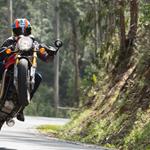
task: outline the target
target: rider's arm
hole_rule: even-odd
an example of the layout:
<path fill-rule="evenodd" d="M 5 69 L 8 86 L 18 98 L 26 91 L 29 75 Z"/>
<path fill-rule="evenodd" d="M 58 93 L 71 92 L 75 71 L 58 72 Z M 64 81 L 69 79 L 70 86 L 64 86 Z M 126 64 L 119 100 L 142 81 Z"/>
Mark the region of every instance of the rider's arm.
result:
<path fill-rule="evenodd" d="M 52 61 L 54 59 L 54 55 L 51 54 L 46 51 L 43 53 L 40 53 L 40 50 L 37 54 L 39 59 L 40 58 L 42 61 L 47 62 Z M 36 41 L 34 41 L 36 46 L 38 47 L 38 50 L 42 47 L 46 49 L 47 50 L 48 47 L 44 44 L 40 44 Z"/>
<path fill-rule="evenodd" d="M 9 38 L 5 40 L 1 47 L 8 47 L 15 44 L 15 41 L 14 37 L 9 37 Z"/>
<path fill-rule="evenodd" d="M 49 55 L 46 51 L 43 53 L 38 52 L 38 56 L 42 61 L 47 62 L 52 61 L 54 58 L 54 56 Z"/>
<path fill-rule="evenodd" d="M 7 57 L 6 53 L 3 52 L 4 49 L 10 46 L 15 44 L 15 39 L 13 37 L 9 37 L 11 38 L 6 39 L 2 45 L 1 44 L 0 51 L 0 61 L 2 61 Z"/>

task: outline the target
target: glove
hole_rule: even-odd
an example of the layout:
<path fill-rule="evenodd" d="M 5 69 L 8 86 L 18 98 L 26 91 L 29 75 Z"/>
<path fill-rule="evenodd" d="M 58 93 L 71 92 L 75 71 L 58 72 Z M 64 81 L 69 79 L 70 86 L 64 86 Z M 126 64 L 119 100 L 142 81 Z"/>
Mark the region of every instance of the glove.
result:
<path fill-rule="evenodd" d="M 55 48 L 51 46 L 49 46 L 49 47 L 44 44 L 40 44 L 39 47 L 40 48 L 45 48 L 45 49 L 49 56 L 50 55 L 51 56 L 56 55 L 57 51 L 56 48 Z"/>
<path fill-rule="evenodd" d="M 56 55 L 57 51 L 57 49 L 51 46 L 49 46 L 48 49 L 48 51 L 47 51 L 50 56 Z"/>

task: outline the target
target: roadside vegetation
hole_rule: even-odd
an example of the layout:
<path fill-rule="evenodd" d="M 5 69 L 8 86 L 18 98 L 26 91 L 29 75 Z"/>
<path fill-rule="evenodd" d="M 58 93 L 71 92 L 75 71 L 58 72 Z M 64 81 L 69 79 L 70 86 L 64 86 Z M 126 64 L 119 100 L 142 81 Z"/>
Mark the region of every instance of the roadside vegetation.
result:
<path fill-rule="evenodd" d="M 150 138 L 150 134 L 149 130 L 150 126 L 150 110 L 149 106 L 150 100 L 150 47 L 149 49 L 150 42 L 150 15 L 149 17 L 150 4 L 145 1 L 143 3 L 136 0 L 133 0 L 128 2 L 122 0 L 117 3 L 118 7 L 117 11 L 118 19 L 118 24 L 120 35 L 118 40 L 117 30 L 110 39 L 111 42 L 107 43 L 108 41 L 104 44 L 106 50 L 107 45 L 110 49 L 106 52 L 110 61 L 109 61 L 108 65 L 102 73 L 102 69 L 99 70 L 96 75 L 93 79 L 94 84 L 90 86 L 90 89 L 86 90 L 81 100 L 85 102 L 81 106 L 80 112 L 74 116 L 71 122 L 65 127 L 64 131 L 63 131 L 58 134 L 65 136 L 65 139 L 76 140 L 83 142 L 91 143 L 95 144 L 104 145 L 108 147 L 115 148 L 122 150 L 146 150 L 150 149 L 149 138 Z M 114 65 L 110 62 L 115 58 Z M 113 48 L 107 44 L 112 44 L 113 42 Z M 119 51 L 112 51 L 117 50 L 117 46 Z M 111 14 L 113 9 L 108 9 L 111 10 Z M 113 66 L 111 70 L 111 65 Z"/>
<path fill-rule="evenodd" d="M 43 133 L 48 134 L 52 135 L 50 136 L 55 136 L 55 138 L 58 133 L 59 131 L 60 133 L 60 131 L 63 127 L 63 125 L 55 125 L 49 124 L 51 125 L 42 125 L 36 128 Z"/>
<path fill-rule="evenodd" d="M 103 145 L 112 148 L 116 148 L 122 150 L 148 150 L 150 147 L 149 142 L 150 134 L 149 130 L 150 126 L 150 110 L 149 106 L 150 98 L 150 53 L 149 49 L 150 41 L 150 15 L 149 17 L 150 4 L 145 1 L 138 2 L 137 0 L 129 1 L 122 1 L 117 2 L 113 1 L 105 3 L 101 0 L 101 5 L 108 11 L 102 15 L 105 15 L 105 19 L 109 19 L 109 23 L 105 22 L 105 28 L 100 24 L 89 24 L 92 15 L 94 16 L 92 8 L 87 11 L 80 22 L 82 34 L 81 34 L 86 41 L 91 41 L 90 37 L 93 33 L 92 31 L 96 25 L 98 26 L 94 33 L 102 31 L 101 43 L 98 39 L 94 42 L 99 42 L 97 48 L 95 44 L 96 56 L 93 62 L 91 58 L 90 67 L 86 67 L 84 76 L 81 82 L 81 86 L 80 88 L 82 92 L 80 96 L 80 105 L 79 112 L 72 115 L 72 121 L 64 127 L 61 131 L 57 132 L 56 136 L 64 139 L 89 143 Z M 101 15 L 103 8 L 97 13 L 99 19 L 104 19 Z M 110 25 L 110 21 L 112 21 Z M 94 2 L 93 7 L 94 9 Z"/>

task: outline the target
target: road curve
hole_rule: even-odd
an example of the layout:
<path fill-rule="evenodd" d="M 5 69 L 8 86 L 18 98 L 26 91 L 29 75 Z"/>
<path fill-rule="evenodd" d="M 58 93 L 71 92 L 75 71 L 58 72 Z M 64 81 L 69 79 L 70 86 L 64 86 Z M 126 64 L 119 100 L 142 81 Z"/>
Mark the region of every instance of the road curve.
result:
<path fill-rule="evenodd" d="M 68 142 L 63 141 L 45 136 L 46 135 L 42 135 L 34 128 L 38 125 L 45 124 L 64 124 L 69 120 L 63 119 L 50 118 L 38 117 L 26 117 L 26 121 L 24 122 L 20 122 L 16 120 L 16 123 L 14 127 L 10 128 L 5 125 L 4 126 L 0 132 L 0 150 L 105 150 L 107 149 L 93 147 L 79 144 L 72 144 Z"/>

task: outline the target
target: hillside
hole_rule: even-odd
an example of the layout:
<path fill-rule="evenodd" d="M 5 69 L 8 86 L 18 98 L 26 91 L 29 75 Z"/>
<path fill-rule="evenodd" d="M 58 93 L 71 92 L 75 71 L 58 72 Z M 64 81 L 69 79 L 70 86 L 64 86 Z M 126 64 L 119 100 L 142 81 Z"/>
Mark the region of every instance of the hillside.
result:
<path fill-rule="evenodd" d="M 128 57 L 114 69 L 110 72 L 101 76 L 97 76 L 97 82 L 86 92 L 86 96 L 84 98 L 86 102 L 80 107 L 80 111 L 76 114 L 74 116 L 72 120 L 59 135 L 64 137 L 63 138 L 72 140 L 96 144 L 116 148 L 122 150 L 150 150 L 150 144 L 150 104 L 150 48 L 149 50 L 150 42 L 150 28 L 149 24 L 145 24 L 144 26 L 139 24 L 138 27 L 138 31 L 136 35 L 136 40 L 133 47 L 129 47 L 134 51 L 131 56 L 127 55 Z M 115 72 L 117 69 L 117 73 Z M 124 68 L 121 67 L 124 66 Z"/>

